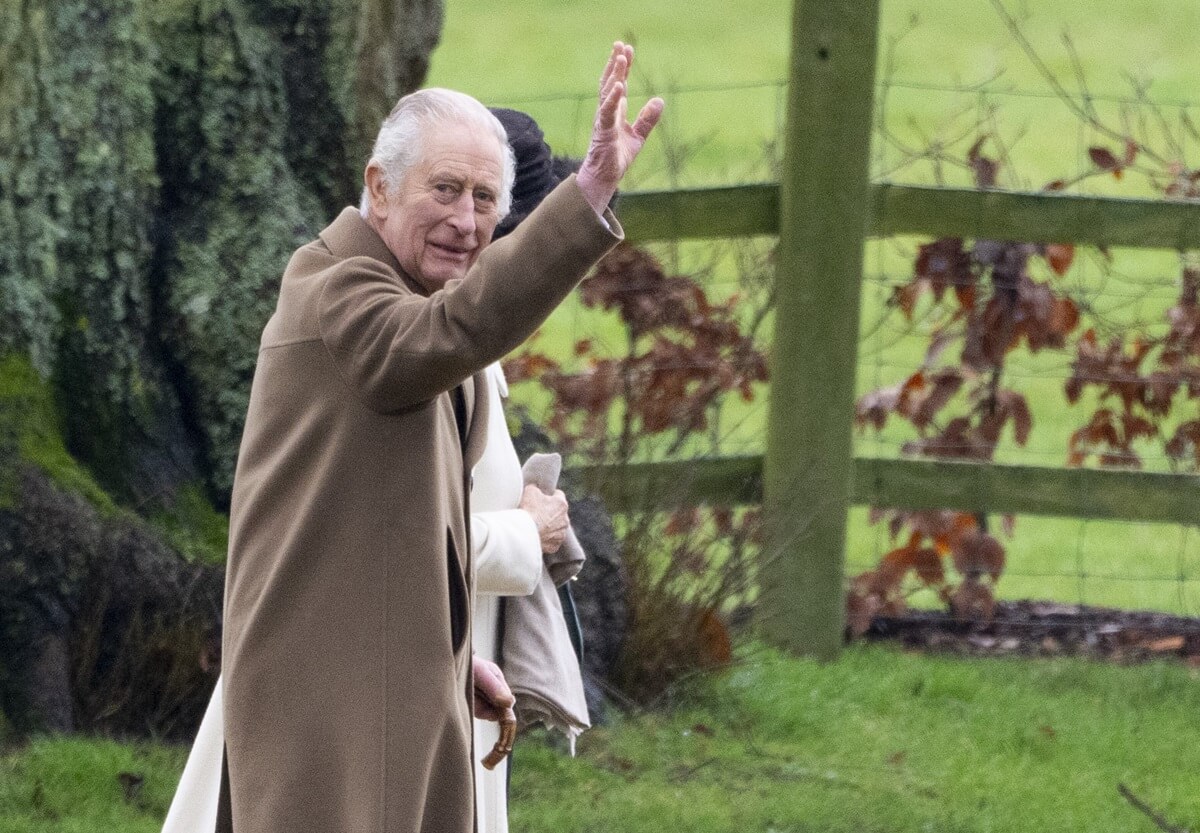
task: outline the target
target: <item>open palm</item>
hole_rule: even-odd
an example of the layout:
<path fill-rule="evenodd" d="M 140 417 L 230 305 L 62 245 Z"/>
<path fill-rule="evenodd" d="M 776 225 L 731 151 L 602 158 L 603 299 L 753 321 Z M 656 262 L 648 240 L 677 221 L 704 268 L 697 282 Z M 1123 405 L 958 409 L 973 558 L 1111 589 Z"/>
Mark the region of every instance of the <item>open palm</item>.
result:
<path fill-rule="evenodd" d="M 640 151 L 650 133 L 661 117 L 664 107 L 662 99 L 655 97 L 646 103 L 632 124 L 627 123 L 627 81 L 633 58 L 633 47 L 616 41 L 600 80 L 599 102 L 589 148 L 578 175 L 579 184 L 590 202 L 599 212 L 614 194 L 618 184 Z"/>

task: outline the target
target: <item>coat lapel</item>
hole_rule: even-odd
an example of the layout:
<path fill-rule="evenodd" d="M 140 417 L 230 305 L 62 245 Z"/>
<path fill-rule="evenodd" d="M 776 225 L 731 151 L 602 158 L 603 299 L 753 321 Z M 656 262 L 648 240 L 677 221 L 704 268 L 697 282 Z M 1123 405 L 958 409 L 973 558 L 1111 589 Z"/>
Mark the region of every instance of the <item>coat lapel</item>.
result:
<path fill-rule="evenodd" d="M 482 455 L 486 442 L 489 411 L 488 385 L 486 370 L 477 373 L 463 383 L 463 389 L 467 407 L 468 421 L 467 438 L 464 449 L 464 468 L 469 471 L 478 461 Z"/>

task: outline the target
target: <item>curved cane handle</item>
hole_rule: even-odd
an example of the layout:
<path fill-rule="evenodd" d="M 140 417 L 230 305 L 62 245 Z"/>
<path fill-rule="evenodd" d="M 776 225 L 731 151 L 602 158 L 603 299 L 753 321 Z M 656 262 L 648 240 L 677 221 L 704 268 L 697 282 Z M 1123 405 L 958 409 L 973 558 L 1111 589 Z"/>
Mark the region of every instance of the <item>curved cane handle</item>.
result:
<path fill-rule="evenodd" d="M 489 753 L 482 760 L 482 765 L 489 771 L 494 769 L 512 750 L 517 732 L 517 723 L 515 713 L 511 706 L 502 710 L 499 720 L 500 730 L 500 736 Z"/>

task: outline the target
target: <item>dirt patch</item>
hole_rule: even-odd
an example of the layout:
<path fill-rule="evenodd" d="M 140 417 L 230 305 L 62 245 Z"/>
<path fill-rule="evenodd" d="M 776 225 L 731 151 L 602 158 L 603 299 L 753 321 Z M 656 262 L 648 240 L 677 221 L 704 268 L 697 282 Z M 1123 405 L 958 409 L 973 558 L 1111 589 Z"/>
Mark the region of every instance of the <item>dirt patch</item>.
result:
<path fill-rule="evenodd" d="M 994 618 L 987 622 L 964 621 L 942 611 L 912 611 L 902 617 L 876 617 L 863 639 L 896 641 L 911 648 L 971 656 L 1083 656 L 1115 662 L 1137 662 L 1152 659 L 1174 658 L 1200 668 L 1200 619 L 1148 612 L 1034 601 L 997 602 Z"/>

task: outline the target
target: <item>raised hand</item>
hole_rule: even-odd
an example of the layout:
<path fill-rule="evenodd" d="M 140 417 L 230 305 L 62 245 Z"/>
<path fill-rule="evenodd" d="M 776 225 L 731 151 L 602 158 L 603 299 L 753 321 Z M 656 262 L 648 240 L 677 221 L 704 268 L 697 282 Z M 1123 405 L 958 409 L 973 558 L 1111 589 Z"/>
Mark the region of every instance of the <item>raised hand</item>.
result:
<path fill-rule="evenodd" d="M 614 45 L 600 80 L 599 102 L 588 152 L 579 170 L 577 182 L 588 201 L 598 213 L 602 213 L 615 192 L 618 184 L 640 151 L 646 139 L 660 119 L 665 105 L 661 98 L 654 97 L 644 105 L 632 125 L 627 122 L 627 82 L 633 59 L 633 47 L 618 41 Z"/>

